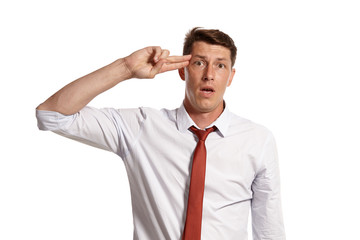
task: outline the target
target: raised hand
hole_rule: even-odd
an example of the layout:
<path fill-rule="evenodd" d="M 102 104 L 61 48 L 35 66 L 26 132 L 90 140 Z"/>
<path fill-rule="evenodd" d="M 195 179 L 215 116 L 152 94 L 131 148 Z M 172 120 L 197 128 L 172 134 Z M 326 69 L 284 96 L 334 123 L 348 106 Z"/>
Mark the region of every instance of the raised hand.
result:
<path fill-rule="evenodd" d="M 161 49 L 160 47 L 147 47 L 133 53 L 127 57 L 118 59 L 118 60 L 108 65 L 78 79 L 65 86 L 49 98 L 43 103 L 39 105 L 37 109 L 40 110 L 56 111 L 63 114 L 68 115 L 76 113 L 95 97 L 99 94 L 113 87 L 123 81 L 132 78 L 154 78 L 156 74 L 181 68 L 187 66 L 191 57 L 190 55 L 182 56 L 169 56 L 169 51 Z"/>
<path fill-rule="evenodd" d="M 169 56 L 170 52 L 165 49 L 161 49 L 161 47 L 148 47 L 141 49 L 124 58 L 125 63 L 128 70 L 131 75 L 131 78 L 154 78 L 156 74 L 174 70 L 185 67 L 189 64 L 189 61 L 192 55 L 178 56 Z"/>

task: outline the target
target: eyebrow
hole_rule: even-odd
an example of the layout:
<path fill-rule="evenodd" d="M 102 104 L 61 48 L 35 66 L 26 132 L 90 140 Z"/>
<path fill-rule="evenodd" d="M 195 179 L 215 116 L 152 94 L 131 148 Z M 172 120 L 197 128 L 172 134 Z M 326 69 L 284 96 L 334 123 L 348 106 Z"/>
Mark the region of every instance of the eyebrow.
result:
<path fill-rule="evenodd" d="M 195 55 L 194 58 L 195 58 L 205 59 L 206 61 L 207 57 L 200 55 Z M 227 58 L 216 58 L 217 61 L 221 61 L 228 60 Z"/>

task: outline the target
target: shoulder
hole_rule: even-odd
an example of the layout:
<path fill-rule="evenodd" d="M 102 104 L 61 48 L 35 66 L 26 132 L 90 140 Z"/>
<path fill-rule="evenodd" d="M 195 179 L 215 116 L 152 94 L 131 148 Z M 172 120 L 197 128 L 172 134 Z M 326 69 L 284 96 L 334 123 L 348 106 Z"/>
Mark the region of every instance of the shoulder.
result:
<path fill-rule="evenodd" d="M 155 122 L 167 120 L 175 119 L 176 111 L 176 109 L 172 110 L 166 109 L 159 109 L 148 107 L 140 107 L 136 108 L 121 108 L 117 109 L 113 108 L 107 108 L 102 111 L 106 111 L 117 118 L 121 118 L 121 119 L 129 121 L 137 119 L 144 121 L 155 121 Z"/>
<path fill-rule="evenodd" d="M 243 117 L 237 115 L 233 113 L 230 113 L 231 119 L 229 127 L 230 132 L 233 134 L 238 135 L 245 135 L 258 139 L 264 139 L 273 138 L 272 132 L 266 127 L 263 125 Z"/>
<path fill-rule="evenodd" d="M 111 119 L 126 120 L 131 121 L 136 119 L 147 120 L 165 118 L 174 118 L 177 109 L 171 110 L 165 109 L 161 109 L 161 110 L 149 107 L 125 108 L 115 108 L 113 107 L 99 108 L 88 106 L 86 106 L 77 113 L 72 116 L 78 118 L 86 118 L 90 116 L 95 117 L 103 117 Z"/>

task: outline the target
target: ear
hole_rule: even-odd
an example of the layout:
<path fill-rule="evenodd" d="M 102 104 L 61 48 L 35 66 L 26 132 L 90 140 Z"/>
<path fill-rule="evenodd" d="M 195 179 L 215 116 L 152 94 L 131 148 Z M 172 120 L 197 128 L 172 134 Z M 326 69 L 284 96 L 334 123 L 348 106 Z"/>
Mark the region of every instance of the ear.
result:
<path fill-rule="evenodd" d="M 232 68 L 231 74 L 228 81 L 227 86 L 228 87 L 231 85 L 232 81 L 236 71 L 235 72 L 235 68 Z"/>
<path fill-rule="evenodd" d="M 178 72 L 181 79 L 185 81 L 185 68 L 182 68 L 178 69 Z"/>

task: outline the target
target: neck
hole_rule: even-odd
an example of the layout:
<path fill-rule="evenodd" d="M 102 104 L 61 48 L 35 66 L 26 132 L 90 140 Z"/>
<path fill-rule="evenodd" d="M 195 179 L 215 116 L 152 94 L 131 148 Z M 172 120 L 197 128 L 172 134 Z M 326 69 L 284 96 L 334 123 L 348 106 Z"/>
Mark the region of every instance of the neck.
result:
<path fill-rule="evenodd" d="M 194 122 L 200 129 L 204 129 L 212 123 L 220 116 L 224 109 L 224 103 L 222 103 L 219 107 L 212 111 L 207 112 L 203 112 L 197 111 L 189 107 L 184 104 L 184 106 L 186 110 L 190 117 Z"/>

